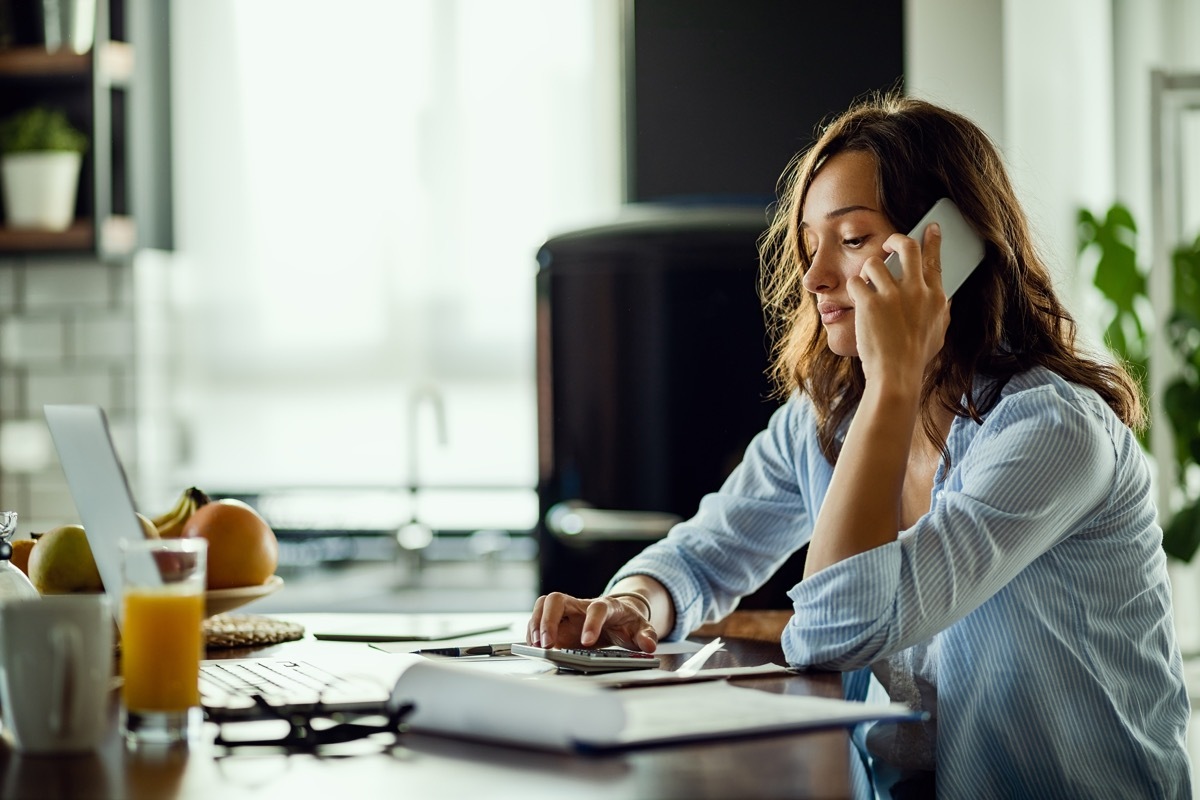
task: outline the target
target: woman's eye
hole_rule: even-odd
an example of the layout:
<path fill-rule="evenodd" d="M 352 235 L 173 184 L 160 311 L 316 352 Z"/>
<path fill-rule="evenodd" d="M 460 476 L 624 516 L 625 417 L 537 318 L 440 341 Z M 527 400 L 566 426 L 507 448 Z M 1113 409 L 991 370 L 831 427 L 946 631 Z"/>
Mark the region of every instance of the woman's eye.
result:
<path fill-rule="evenodd" d="M 855 248 L 861 247 L 865 242 L 865 237 L 850 237 L 843 239 L 843 244 L 848 247 Z"/>

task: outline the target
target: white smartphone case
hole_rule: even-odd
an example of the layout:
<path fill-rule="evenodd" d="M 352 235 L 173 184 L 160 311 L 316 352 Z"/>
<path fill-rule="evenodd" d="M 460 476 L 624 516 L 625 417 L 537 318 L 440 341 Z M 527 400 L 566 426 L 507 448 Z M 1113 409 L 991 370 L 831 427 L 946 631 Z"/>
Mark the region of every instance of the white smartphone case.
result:
<path fill-rule="evenodd" d="M 947 298 L 951 297 L 982 260 L 984 255 L 984 243 L 969 225 L 956 205 L 948 198 L 942 198 L 925 214 L 908 235 L 919 243 L 923 241 L 925 227 L 934 222 L 940 223 L 942 240 L 940 251 L 943 287 Z M 893 253 L 884 261 L 893 276 L 897 278 L 901 276 L 902 269 L 898 253 Z"/>

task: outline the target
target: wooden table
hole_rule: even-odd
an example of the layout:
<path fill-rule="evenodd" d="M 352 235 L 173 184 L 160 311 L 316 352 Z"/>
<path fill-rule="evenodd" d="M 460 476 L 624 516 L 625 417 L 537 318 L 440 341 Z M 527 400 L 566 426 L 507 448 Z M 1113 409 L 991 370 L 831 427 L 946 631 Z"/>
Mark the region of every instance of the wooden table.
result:
<path fill-rule="evenodd" d="M 844 729 L 640 750 L 604 756 L 564 755 L 409 733 L 393 745 L 378 740 L 360 743 L 355 754 L 330 757 L 241 750 L 230 754 L 210 744 L 217 728 L 206 722 L 204 741 L 174 751 L 126 751 L 118 729 L 118 698 L 115 692 L 111 733 L 99 752 L 86 756 L 43 758 L 20 756 L 0 743 L 0 797 L 45 800 L 87 798 L 208 800 L 333 798 L 337 800 L 383 797 L 410 798 L 551 798 L 555 800 L 665 798 L 848 798 L 848 737 Z M 781 663 L 782 654 L 776 640 L 733 637 L 738 629 L 759 636 L 763 625 L 738 623 L 703 630 L 722 634 L 727 646 L 706 664 L 713 667 Z M 308 637 L 300 641 L 265 647 L 210 652 L 209 657 L 309 657 L 355 647 L 372 656 L 379 654 L 363 644 L 320 642 Z M 840 697 L 840 678 L 834 673 L 745 681 L 755 688 L 778 693 Z M 686 656 L 665 656 L 666 666 L 677 666 Z M 286 615 L 302 623 L 306 615 Z"/>

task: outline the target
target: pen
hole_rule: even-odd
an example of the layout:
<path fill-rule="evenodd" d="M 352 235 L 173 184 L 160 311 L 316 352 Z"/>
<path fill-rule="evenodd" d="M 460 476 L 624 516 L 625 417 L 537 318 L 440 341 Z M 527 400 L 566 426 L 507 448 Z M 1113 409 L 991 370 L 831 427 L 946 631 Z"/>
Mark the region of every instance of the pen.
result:
<path fill-rule="evenodd" d="M 415 652 L 419 654 L 452 657 L 477 656 L 498 656 L 511 654 L 511 644 L 507 643 L 487 644 L 470 646 L 420 649 Z"/>

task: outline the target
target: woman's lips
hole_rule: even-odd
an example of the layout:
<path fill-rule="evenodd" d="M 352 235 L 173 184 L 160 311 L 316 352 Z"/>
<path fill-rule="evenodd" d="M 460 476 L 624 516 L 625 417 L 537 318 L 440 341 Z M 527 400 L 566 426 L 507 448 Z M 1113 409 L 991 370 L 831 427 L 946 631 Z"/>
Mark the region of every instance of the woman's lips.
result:
<path fill-rule="evenodd" d="M 822 303 L 817 306 L 823 326 L 824 325 L 829 325 L 837 322 L 852 313 L 853 307 L 845 307 L 832 303 Z"/>

